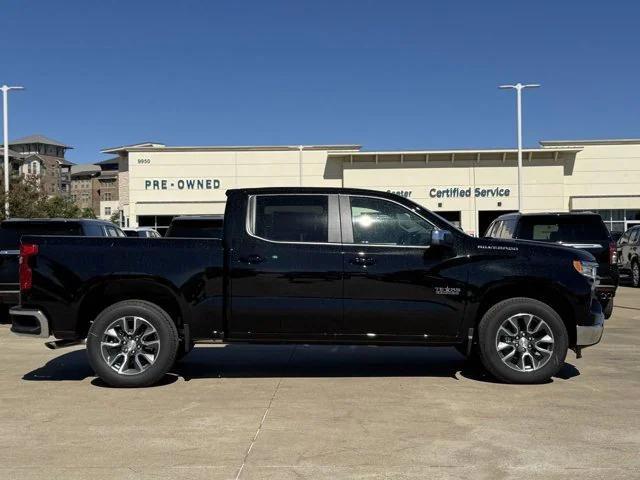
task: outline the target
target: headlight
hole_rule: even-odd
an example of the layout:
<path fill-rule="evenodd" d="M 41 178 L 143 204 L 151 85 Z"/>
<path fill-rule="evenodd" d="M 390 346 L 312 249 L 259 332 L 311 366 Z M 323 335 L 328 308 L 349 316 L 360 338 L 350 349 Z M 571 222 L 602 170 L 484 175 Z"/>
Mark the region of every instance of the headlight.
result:
<path fill-rule="evenodd" d="M 587 277 L 592 279 L 595 281 L 597 277 L 598 263 L 594 262 L 586 261 L 574 260 L 573 265 L 576 271 Z"/>

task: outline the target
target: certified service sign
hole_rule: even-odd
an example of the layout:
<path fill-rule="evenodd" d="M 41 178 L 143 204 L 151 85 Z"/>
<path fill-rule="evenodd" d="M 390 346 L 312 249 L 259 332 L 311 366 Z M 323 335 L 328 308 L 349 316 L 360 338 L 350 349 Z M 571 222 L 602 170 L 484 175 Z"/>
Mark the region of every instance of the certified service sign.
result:
<path fill-rule="evenodd" d="M 471 187 L 466 188 L 460 187 L 451 187 L 447 188 L 433 188 L 429 189 L 429 196 L 432 198 L 462 198 L 479 197 L 483 198 L 502 197 L 509 197 L 511 192 L 509 188 L 496 187 L 492 188 L 481 188 L 477 187 L 472 189 Z"/>
<path fill-rule="evenodd" d="M 144 179 L 144 190 L 216 190 L 220 188 L 221 184 L 219 179 L 207 178 L 179 178 L 177 179 L 174 178 L 170 179 Z"/>

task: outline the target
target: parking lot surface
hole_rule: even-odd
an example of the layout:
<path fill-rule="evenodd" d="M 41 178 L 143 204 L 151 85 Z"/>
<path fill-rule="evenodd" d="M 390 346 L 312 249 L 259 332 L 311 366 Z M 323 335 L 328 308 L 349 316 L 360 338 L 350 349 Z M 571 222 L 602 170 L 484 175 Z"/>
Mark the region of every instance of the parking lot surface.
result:
<path fill-rule="evenodd" d="M 604 339 L 599 345 L 586 349 L 580 361 L 570 352 L 565 366 L 551 383 L 529 387 L 495 383 L 477 368 L 466 364 L 453 348 L 278 346 L 199 346 L 157 387 L 133 390 L 108 388 L 93 376 L 83 347 L 50 351 L 39 340 L 14 337 L 5 324 L 0 327 L 0 479 L 153 479 L 426 478 L 432 479 L 501 478 L 640 478 L 640 290 L 619 288 L 614 316 L 607 321 Z"/>

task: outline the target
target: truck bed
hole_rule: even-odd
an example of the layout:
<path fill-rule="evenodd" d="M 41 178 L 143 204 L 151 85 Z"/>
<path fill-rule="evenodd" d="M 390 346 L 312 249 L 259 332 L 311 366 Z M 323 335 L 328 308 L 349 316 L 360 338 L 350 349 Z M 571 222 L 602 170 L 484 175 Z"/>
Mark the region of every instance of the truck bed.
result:
<path fill-rule="evenodd" d="M 21 304 L 26 308 L 35 303 L 52 320 L 51 331 L 57 338 L 74 338 L 79 334 L 76 325 L 79 321 L 89 319 L 119 296 L 129 297 L 137 291 L 142 298 L 154 297 L 186 325 L 192 338 L 211 338 L 211 331 L 222 330 L 224 301 L 224 252 L 222 241 L 218 239 L 193 239 L 171 238 L 166 239 L 115 237 L 24 236 L 22 244 L 34 243 L 39 246 L 34 266 L 33 289 L 23 295 Z"/>

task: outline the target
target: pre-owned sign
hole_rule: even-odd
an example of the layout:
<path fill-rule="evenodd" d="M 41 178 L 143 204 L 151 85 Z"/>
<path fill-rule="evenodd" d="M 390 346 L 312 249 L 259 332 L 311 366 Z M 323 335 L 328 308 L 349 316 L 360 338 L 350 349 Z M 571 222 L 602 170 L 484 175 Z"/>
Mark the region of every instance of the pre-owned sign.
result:
<path fill-rule="evenodd" d="M 145 190 L 169 190 L 173 189 L 184 190 L 214 190 L 220 188 L 220 180 L 218 179 L 207 178 L 203 179 L 178 179 L 173 179 L 169 180 L 165 179 L 144 179 L 144 186 Z"/>

